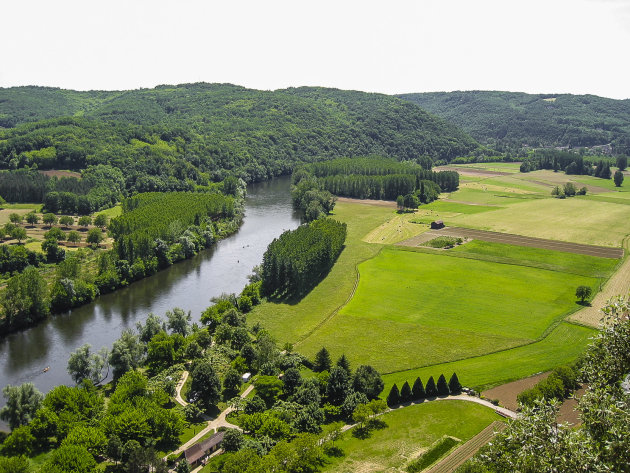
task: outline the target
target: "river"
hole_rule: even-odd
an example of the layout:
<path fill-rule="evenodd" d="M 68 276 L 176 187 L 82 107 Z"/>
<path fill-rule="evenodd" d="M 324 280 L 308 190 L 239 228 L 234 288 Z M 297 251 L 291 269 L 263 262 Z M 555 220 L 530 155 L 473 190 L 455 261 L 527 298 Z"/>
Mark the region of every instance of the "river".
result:
<path fill-rule="evenodd" d="M 248 282 L 247 278 L 254 266 L 261 263 L 263 254 L 268 244 L 285 230 L 297 228 L 301 220 L 292 210 L 289 188 L 290 177 L 282 177 L 270 181 L 250 185 L 245 203 L 245 218 L 238 232 L 191 259 L 176 264 L 152 276 L 136 282 L 125 288 L 100 297 L 94 302 L 63 314 L 51 317 L 46 321 L 32 328 L 12 334 L 0 340 L 0 387 L 31 382 L 44 393 L 59 384 L 73 384 L 66 370 L 69 354 L 87 342 L 95 350 L 111 346 L 125 328 L 135 328 L 137 322 L 144 322 L 150 311 L 163 317 L 167 310 L 177 307 L 192 311 L 193 321 L 198 321 L 202 311 L 210 305 L 210 298 L 225 293 L 239 293 Z M 2 397 L 0 406 L 6 403 Z"/>

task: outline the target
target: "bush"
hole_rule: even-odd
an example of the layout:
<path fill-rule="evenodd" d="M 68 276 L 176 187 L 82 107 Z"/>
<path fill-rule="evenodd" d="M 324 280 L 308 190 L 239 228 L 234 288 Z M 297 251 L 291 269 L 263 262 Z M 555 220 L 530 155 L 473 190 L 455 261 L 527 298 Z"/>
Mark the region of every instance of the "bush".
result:
<path fill-rule="evenodd" d="M 462 387 L 460 383 L 456 374 L 457 373 L 453 373 L 449 381 L 449 389 L 452 394 L 456 394 L 461 392 Z"/>

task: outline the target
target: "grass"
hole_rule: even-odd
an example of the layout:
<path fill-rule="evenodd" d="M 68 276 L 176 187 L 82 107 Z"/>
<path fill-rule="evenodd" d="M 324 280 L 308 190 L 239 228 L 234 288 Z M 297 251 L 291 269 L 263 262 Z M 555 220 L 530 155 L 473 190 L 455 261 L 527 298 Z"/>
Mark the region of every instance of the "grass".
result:
<path fill-rule="evenodd" d="M 248 315 L 248 323 L 253 324 L 259 322 L 275 336 L 280 346 L 287 342 L 294 343 L 305 337 L 329 316 L 336 309 L 345 303 L 352 292 L 356 281 L 356 268 L 357 264 L 376 255 L 382 247 L 361 240 L 372 230 L 395 216 L 395 212 L 390 208 L 343 202 L 338 202 L 335 207 L 333 218 L 348 223 L 348 233 L 344 250 L 326 278 L 298 303 L 278 303 L 266 302 L 256 307 Z"/>
<path fill-rule="evenodd" d="M 508 208 L 482 214 L 466 215 L 457 218 L 457 225 L 468 227 L 549 239 L 604 246 L 619 247 L 624 237 L 630 233 L 630 221 L 627 217 L 628 213 L 626 206 L 584 199 L 578 196 L 566 199 L 558 199 L 552 198 L 522 202 Z"/>
<path fill-rule="evenodd" d="M 572 362 L 582 353 L 597 331 L 591 328 L 563 322 L 556 327 L 548 336 L 537 342 L 523 346 L 482 356 L 392 373 L 384 375 L 385 387 L 383 392 L 385 397 L 394 383 L 400 388 L 405 381 L 412 383 L 418 375 L 424 382 L 432 375 L 435 379 L 442 373 L 449 378 L 453 372 L 457 373 L 460 381 L 463 385 L 482 390 L 549 370 L 555 367 Z"/>
<path fill-rule="evenodd" d="M 179 437 L 179 441 L 180 445 L 186 443 L 207 426 L 207 422 L 202 421 L 195 423 L 187 423 L 182 433 Z"/>
<path fill-rule="evenodd" d="M 440 212 L 450 212 L 460 214 L 474 214 L 497 210 L 501 207 L 496 206 L 476 205 L 472 205 L 438 200 L 423 206 L 420 209 L 428 209 Z"/>
<path fill-rule="evenodd" d="M 99 214 L 104 214 L 110 219 L 114 218 L 121 215 L 122 213 L 122 208 L 120 204 L 117 205 L 108 209 L 102 210 L 93 214 L 93 217 Z"/>
<path fill-rule="evenodd" d="M 379 418 L 388 426 L 383 429 L 372 431 L 368 439 L 359 439 L 353 436 L 350 430 L 334 445 L 344 452 L 345 456 L 338 458 L 329 458 L 329 462 L 322 470 L 328 472 L 387 471 L 400 471 L 414 459 L 424 452 L 439 439 L 447 435 L 466 441 L 473 437 L 491 423 L 499 418 L 490 408 L 464 401 L 446 400 L 414 405 L 389 412 Z"/>
<path fill-rule="evenodd" d="M 394 244 L 412 237 L 424 232 L 428 230 L 428 227 L 414 223 L 416 213 L 410 212 L 408 213 L 395 214 L 395 216 L 378 227 L 365 236 L 364 241 L 368 243 L 389 244 Z"/>
<path fill-rule="evenodd" d="M 501 191 L 485 190 L 482 188 L 476 188 L 460 186 L 460 189 L 449 194 L 444 194 L 442 198 L 450 200 L 454 200 L 464 202 L 468 202 L 477 204 L 494 205 L 502 206 L 534 199 L 539 199 L 541 195 L 535 194 L 530 194 L 524 193 L 518 194 L 508 191 Z"/>
<path fill-rule="evenodd" d="M 496 261 L 544 268 L 579 275 L 607 279 L 619 263 L 617 259 L 597 257 L 550 250 L 517 246 L 506 244 L 474 240 L 466 244 L 454 248 L 451 253 L 490 257 Z"/>
<path fill-rule="evenodd" d="M 598 279 L 536 268 L 407 251 L 385 247 L 376 257 L 360 265 L 360 281 L 354 297 L 336 316 L 299 346 L 300 351 L 312 356 L 324 344 L 337 357 L 342 349 L 356 363 L 368 363 L 385 372 L 418 366 L 419 361 L 430 364 L 478 355 L 530 342 L 541 337 L 553 323 L 580 307 L 574 297 L 575 288 L 580 285 L 598 288 Z"/>
<path fill-rule="evenodd" d="M 418 458 L 410 463 L 407 468 L 407 471 L 415 473 L 423 470 L 431 465 L 444 456 L 457 445 L 461 442 L 452 437 L 445 436 L 432 445 L 429 449 Z"/>

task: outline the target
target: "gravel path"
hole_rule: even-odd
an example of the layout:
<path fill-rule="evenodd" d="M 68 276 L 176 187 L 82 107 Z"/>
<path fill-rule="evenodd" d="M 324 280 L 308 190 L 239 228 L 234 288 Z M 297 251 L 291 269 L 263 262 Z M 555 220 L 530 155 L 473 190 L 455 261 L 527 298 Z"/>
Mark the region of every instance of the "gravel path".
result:
<path fill-rule="evenodd" d="M 230 423 L 226 419 L 227 415 L 234 410 L 232 407 L 228 407 L 223 411 L 214 419 L 206 421 L 208 425 L 187 442 L 183 444 L 176 450 L 165 456 L 164 459 L 173 454 L 178 455 L 185 450 L 199 441 L 203 437 L 211 431 L 216 431 L 220 427 L 240 429 L 239 427 Z M 185 370 L 176 389 L 176 400 L 183 406 L 188 405 L 180 396 L 181 388 L 188 377 L 189 372 Z M 240 398 L 245 398 L 254 389 L 254 385 L 249 385 L 241 395 Z"/>

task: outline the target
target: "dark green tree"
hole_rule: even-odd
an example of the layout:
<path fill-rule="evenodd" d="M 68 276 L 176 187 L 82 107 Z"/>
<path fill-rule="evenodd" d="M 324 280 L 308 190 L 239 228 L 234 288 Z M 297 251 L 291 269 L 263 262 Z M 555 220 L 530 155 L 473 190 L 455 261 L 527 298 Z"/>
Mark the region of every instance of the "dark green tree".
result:
<path fill-rule="evenodd" d="M 614 174 L 614 183 L 616 187 L 621 187 L 622 184 L 624 179 L 624 173 L 619 170 L 617 170 Z"/>
<path fill-rule="evenodd" d="M 460 383 L 456 373 L 453 373 L 449 381 L 448 386 L 449 389 L 451 394 L 457 394 L 461 392 L 462 387 Z"/>
<path fill-rule="evenodd" d="M 225 452 L 235 452 L 239 450 L 242 446 L 245 439 L 242 432 L 237 429 L 227 429 L 225 432 L 222 444 L 222 448 L 223 448 Z"/>
<path fill-rule="evenodd" d="M 322 349 L 316 353 L 313 369 L 314 372 L 330 371 L 332 363 L 330 355 L 328 351 L 324 346 Z"/>
<path fill-rule="evenodd" d="M 206 409 L 212 408 L 220 399 L 221 384 L 219 378 L 214 369 L 209 361 L 199 362 L 191 374 L 192 380 L 189 395 L 190 399 L 198 403 Z"/>
<path fill-rule="evenodd" d="M 434 379 L 432 376 L 428 379 L 425 389 L 426 397 L 429 398 L 437 396 L 438 394 Z"/>
<path fill-rule="evenodd" d="M 438 395 L 442 396 L 446 396 L 450 394 L 449 387 L 444 375 L 442 373 L 438 379 L 437 385 L 437 389 Z"/>
<path fill-rule="evenodd" d="M 376 399 L 382 391 L 384 387 L 384 382 L 379 372 L 369 365 L 360 365 L 356 370 L 353 379 L 353 388 L 355 391 L 364 393 L 369 399 Z"/>
<path fill-rule="evenodd" d="M 330 403 L 337 405 L 341 405 L 349 392 L 350 388 L 350 380 L 345 369 L 336 366 L 331 369 L 326 390 L 327 397 Z"/>
<path fill-rule="evenodd" d="M 390 390 L 390 391 L 387 397 L 387 405 L 390 407 L 394 407 L 400 404 L 400 393 L 398 388 L 396 384 L 394 384 Z"/>
<path fill-rule="evenodd" d="M 340 367 L 344 369 L 348 375 L 349 379 L 352 375 L 351 368 L 350 363 L 345 354 L 342 354 L 336 363 L 336 366 Z"/>
<path fill-rule="evenodd" d="M 409 381 L 405 381 L 400 391 L 400 398 L 402 402 L 408 402 L 412 400 L 412 393 L 411 388 L 408 382 Z"/>
<path fill-rule="evenodd" d="M 425 390 L 422 382 L 420 378 L 418 377 L 417 377 L 412 387 L 412 399 L 416 401 L 424 399 L 426 396 Z"/>
<path fill-rule="evenodd" d="M 292 396 L 296 391 L 302 382 L 301 374 L 298 369 L 294 368 L 288 368 L 284 373 L 282 380 L 284 387 L 283 389 L 285 394 L 288 396 Z"/>
<path fill-rule="evenodd" d="M 590 297 L 592 293 L 592 291 L 591 287 L 583 285 L 581 285 L 577 287 L 575 294 L 580 300 L 580 302 L 584 303 L 584 301 Z"/>
<path fill-rule="evenodd" d="M 237 394 L 241 386 L 242 382 L 242 377 L 235 369 L 231 368 L 224 374 L 223 387 L 224 396 L 227 400 Z"/>
<path fill-rule="evenodd" d="M 624 171 L 627 167 L 628 160 L 627 156 L 618 156 L 616 159 L 616 168 L 617 166 L 619 171 Z"/>

